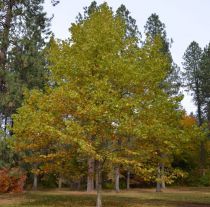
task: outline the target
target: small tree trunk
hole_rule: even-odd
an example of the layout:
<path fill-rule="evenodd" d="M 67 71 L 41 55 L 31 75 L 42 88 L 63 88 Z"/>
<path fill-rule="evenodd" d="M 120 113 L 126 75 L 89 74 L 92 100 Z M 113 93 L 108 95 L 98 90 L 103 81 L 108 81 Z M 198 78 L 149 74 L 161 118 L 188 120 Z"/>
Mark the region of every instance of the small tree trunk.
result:
<path fill-rule="evenodd" d="M 127 190 L 131 189 L 130 188 L 130 171 L 128 169 L 127 174 L 127 183 L 126 181 L 127 185 Z"/>
<path fill-rule="evenodd" d="M 0 112 L 0 129 L 2 129 L 3 120 L 3 116 Z"/>
<path fill-rule="evenodd" d="M 164 189 L 166 188 L 164 175 L 165 173 L 165 168 L 163 162 L 161 165 L 161 188 Z"/>
<path fill-rule="evenodd" d="M 205 176 L 205 169 L 206 165 L 205 167 L 206 163 L 206 155 L 205 142 L 203 141 L 201 141 L 200 146 L 200 159 L 201 171 L 201 175 L 204 176 Z"/>
<path fill-rule="evenodd" d="M 9 131 L 9 135 L 12 136 L 13 134 L 12 127 L 13 129 L 14 122 L 13 124 L 13 120 L 10 116 L 10 125 L 11 129 Z"/>
<path fill-rule="evenodd" d="M 37 190 L 38 182 L 38 177 L 35 173 L 34 175 L 33 182 L 33 190 Z"/>
<path fill-rule="evenodd" d="M 58 184 L 58 188 L 61 189 L 62 187 L 62 179 L 63 178 L 59 177 Z"/>
<path fill-rule="evenodd" d="M 5 135 L 6 137 L 7 129 L 7 117 L 5 117 L 4 124 L 4 129 Z"/>
<path fill-rule="evenodd" d="M 77 185 L 77 190 L 80 190 L 81 188 L 81 179 L 79 179 Z"/>
<path fill-rule="evenodd" d="M 97 190 L 98 182 L 98 177 L 96 172 L 95 179 L 95 187 Z"/>
<path fill-rule="evenodd" d="M 161 174 L 160 165 L 159 163 L 157 170 L 157 179 L 156 188 L 156 192 L 161 192 Z"/>
<path fill-rule="evenodd" d="M 97 196 L 96 207 L 102 207 L 101 193 L 102 185 L 101 172 L 102 168 L 101 170 L 101 164 L 99 160 L 97 163 L 97 173 L 96 171 L 97 175 L 97 178 L 98 182 L 96 187 L 97 191 Z"/>
<path fill-rule="evenodd" d="M 115 169 L 115 190 L 117 193 L 120 192 L 119 182 L 120 176 L 120 172 L 119 167 L 118 165 Z"/>
<path fill-rule="evenodd" d="M 70 184 L 70 189 L 73 190 L 74 188 L 74 183 L 72 181 Z"/>
<path fill-rule="evenodd" d="M 87 192 L 90 192 L 94 190 L 94 159 L 88 159 L 88 168 L 87 183 Z"/>

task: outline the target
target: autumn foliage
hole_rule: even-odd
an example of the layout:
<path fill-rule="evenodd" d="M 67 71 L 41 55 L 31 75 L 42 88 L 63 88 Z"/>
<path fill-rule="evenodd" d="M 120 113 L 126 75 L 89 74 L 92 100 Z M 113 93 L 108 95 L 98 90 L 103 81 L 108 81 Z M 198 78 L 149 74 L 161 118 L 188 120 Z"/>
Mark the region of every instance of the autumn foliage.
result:
<path fill-rule="evenodd" d="M 0 193 L 17 192 L 21 192 L 23 191 L 24 183 L 25 185 L 26 175 L 18 168 L 12 168 L 10 169 L 4 168 L 0 170 Z"/>

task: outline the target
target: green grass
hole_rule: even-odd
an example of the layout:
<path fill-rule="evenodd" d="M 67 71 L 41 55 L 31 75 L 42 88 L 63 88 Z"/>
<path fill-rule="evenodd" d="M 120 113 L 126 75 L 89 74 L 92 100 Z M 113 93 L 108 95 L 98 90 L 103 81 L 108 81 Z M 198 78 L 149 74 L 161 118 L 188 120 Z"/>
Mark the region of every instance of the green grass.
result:
<path fill-rule="evenodd" d="M 180 189 L 179 188 L 175 189 L 169 189 L 162 193 L 155 193 L 154 190 L 139 190 L 123 191 L 117 194 L 114 192 L 103 192 L 103 207 L 206 207 L 210 206 L 210 188 L 185 188 Z M 84 192 L 58 191 L 38 191 L 36 192 L 27 192 L 23 194 L 12 194 L 0 195 L 0 206 L 9 207 L 95 207 L 96 194 L 88 194 Z"/>

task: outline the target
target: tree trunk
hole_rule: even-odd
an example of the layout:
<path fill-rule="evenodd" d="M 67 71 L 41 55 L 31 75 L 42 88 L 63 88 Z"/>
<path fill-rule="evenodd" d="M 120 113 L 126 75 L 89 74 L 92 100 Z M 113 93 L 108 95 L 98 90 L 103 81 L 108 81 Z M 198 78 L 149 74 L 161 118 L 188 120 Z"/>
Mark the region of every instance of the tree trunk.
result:
<path fill-rule="evenodd" d="M 131 189 L 130 188 L 130 171 L 128 169 L 127 174 L 127 183 L 126 181 L 127 185 L 127 190 Z"/>
<path fill-rule="evenodd" d="M 10 116 L 10 126 L 9 135 L 12 136 L 13 134 L 12 127 L 13 129 L 14 122 L 13 124 L 13 120 Z"/>
<path fill-rule="evenodd" d="M 156 192 L 161 192 L 161 174 L 160 165 L 159 163 L 157 170 L 157 177 L 156 188 Z"/>
<path fill-rule="evenodd" d="M 38 187 L 37 183 L 38 185 L 38 177 L 35 173 L 34 175 L 33 182 L 33 190 L 37 190 L 37 185 Z"/>
<path fill-rule="evenodd" d="M 4 125 L 4 129 L 5 135 L 6 137 L 7 129 L 7 117 L 5 117 L 5 118 L 4 122 L 5 121 Z"/>
<path fill-rule="evenodd" d="M 205 172 L 206 162 L 206 153 L 205 142 L 203 141 L 201 141 L 200 146 L 200 160 L 201 172 L 202 176 L 205 176 Z"/>
<path fill-rule="evenodd" d="M 164 189 L 166 188 L 164 174 L 165 176 L 165 168 L 163 163 L 161 163 L 161 188 Z"/>
<path fill-rule="evenodd" d="M 90 159 L 92 158 L 88 159 L 88 168 L 87 183 L 87 192 L 95 191 L 94 190 L 94 159 Z"/>
<path fill-rule="evenodd" d="M 62 179 L 63 178 L 59 177 L 58 184 L 58 188 L 61 189 L 62 187 Z"/>
<path fill-rule="evenodd" d="M 4 130 L 3 129 L 2 127 L 3 123 L 3 116 L 0 112 L 0 129 Z"/>
<path fill-rule="evenodd" d="M 80 190 L 81 188 L 81 179 L 79 179 L 77 185 L 77 190 Z"/>
<path fill-rule="evenodd" d="M 97 166 L 96 173 L 98 182 L 96 187 L 97 191 L 97 196 L 96 207 L 102 207 L 101 193 L 102 185 L 101 172 L 102 168 L 101 163 L 100 161 L 97 162 Z"/>
<path fill-rule="evenodd" d="M 120 192 L 119 182 L 120 178 L 120 170 L 118 165 L 116 168 L 115 166 L 115 190 L 117 193 Z"/>

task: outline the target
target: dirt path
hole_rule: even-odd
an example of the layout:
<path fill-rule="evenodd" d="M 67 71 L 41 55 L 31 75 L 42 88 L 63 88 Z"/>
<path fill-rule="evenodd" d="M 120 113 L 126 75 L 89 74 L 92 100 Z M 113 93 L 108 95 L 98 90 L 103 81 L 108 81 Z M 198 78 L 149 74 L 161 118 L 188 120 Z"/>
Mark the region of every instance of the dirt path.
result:
<path fill-rule="evenodd" d="M 25 196 L 24 194 L 26 193 L 16 194 L 10 193 L 8 194 L 0 194 L 0 206 L 6 205 L 17 204 L 23 202 L 25 200 Z"/>

